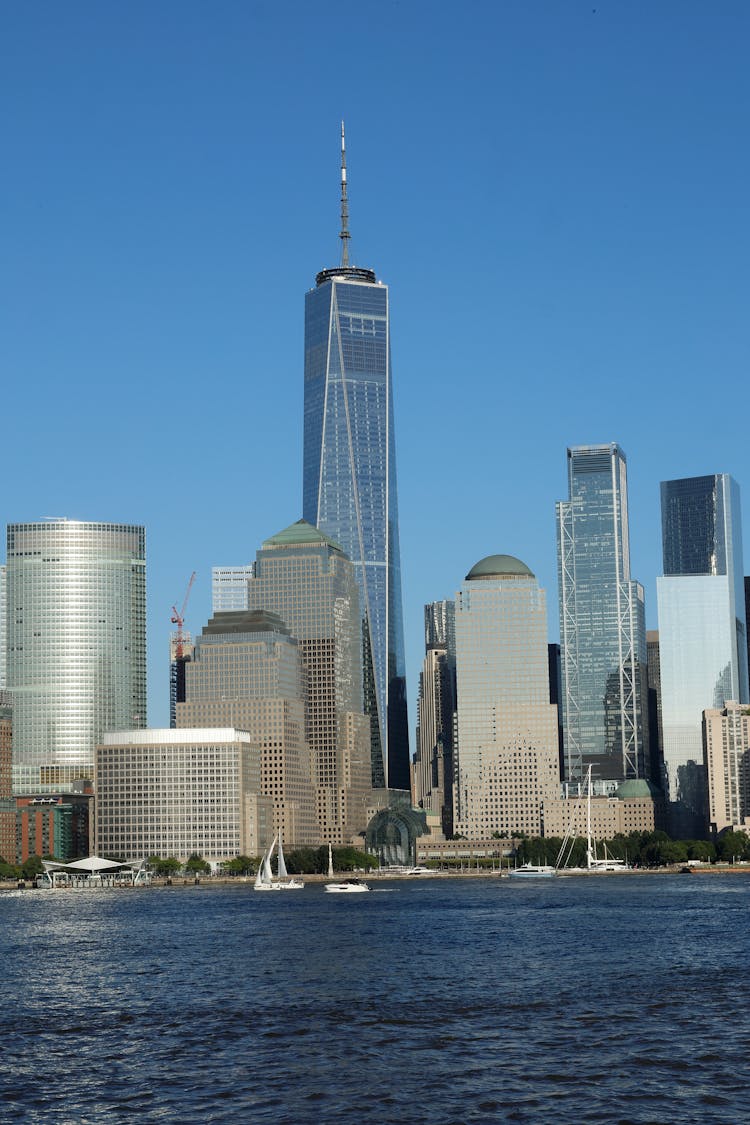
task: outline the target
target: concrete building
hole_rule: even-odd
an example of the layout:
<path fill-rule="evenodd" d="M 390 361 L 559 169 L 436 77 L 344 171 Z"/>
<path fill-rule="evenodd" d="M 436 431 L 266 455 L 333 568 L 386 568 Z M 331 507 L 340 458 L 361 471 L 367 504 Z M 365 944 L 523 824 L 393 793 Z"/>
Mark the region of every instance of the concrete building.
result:
<path fill-rule="evenodd" d="M 569 447 L 567 454 L 569 499 L 556 505 L 557 523 L 564 755 L 565 780 L 583 780 L 591 766 L 594 779 L 619 780 L 649 776 L 645 616 L 643 588 L 630 575 L 626 456 L 618 444 Z"/>
<path fill-rule="evenodd" d="M 592 796 L 590 802 L 591 833 L 594 840 L 608 840 L 619 834 L 627 835 L 633 832 L 651 832 L 664 826 L 664 801 L 661 792 L 645 779 L 622 781 L 613 794 Z M 581 785 L 581 795 L 558 796 L 545 799 L 543 813 L 545 836 L 562 838 L 569 832 L 586 840 L 588 815 L 587 798 Z"/>
<path fill-rule="evenodd" d="M 15 863 L 16 845 L 16 804 L 12 794 L 12 713 L 11 698 L 8 692 L 0 690 L 0 858 L 9 863 Z"/>
<path fill-rule="evenodd" d="M 219 862 L 239 855 L 260 855 L 272 838 L 272 802 L 260 794 L 261 753 L 248 733 L 225 727 L 214 729 L 159 729 L 110 732 L 96 748 L 96 854 L 133 860 L 153 855 L 176 858 L 184 862 L 195 852 L 209 862 Z"/>
<path fill-rule="evenodd" d="M 456 599 L 457 736 L 454 805 L 455 831 L 469 839 L 486 839 L 495 831 L 510 834 L 523 832 L 533 836 L 542 835 L 542 809 L 544 800 L 557 794 L 560 785 L 556 707 L 550 703 L 545 595 L 529 568 L 513 556 L 497 555 L 483 559 L 471 569 Z"/>
<path fill-rule="evenodd" d="M 74 780 L 92 776 L 95 746 L 105 731 L 146 726 L 146 669 L 145 534 L 142 526 L 51 519 L 42 523 L 9 524 L 7 532 L 7 685 L 13 696 L 13 783 L 15 793 L 39 795 L 69 788 Z"/>
<path fill-rule="evenodd" d="M 281 833 L 285 845 L 315 845 L 319 839 L 310 749 L 305 733 L 307 685 L 299 644 L 278 616 L 262 610 L 218 613 L 211 618 L 196 641 L 192 661 L 186 665 L 185 702 L 177 704 L 177 728 L 232 726 L 245 732 L 260 754 L 260 792 L 273 800 L 274 831 Z"/>
<path fill-rule="evenodd" d="M 669 804 L 669 831 L 674 837 L 701 838 L 707 830 L 708 814 L 702 719 L 704 709 L 722 709 L 729 700 L 748 704 L 748 679 L 739 487 L 728 474 L 663 481 L 661 491 L 664 576 L 657 579 L 664 777 L 664 788 Z"/>
<path fill-rule="evenodd" d="M 360 600 L 354 567 L 342 550 L 320 531 L 302 519 L 265 541 L 256 556 L 253 578 L 248 582 L 248 603 L 251 609 L 265 609 L 278 615 L 297 640 L 306 676 L 307 738 L 311 754 L 313 780 L 316 790 L 319 840 L 341 845 L 348 844 L 366 828 L 365 811 L 372 798 L 371 722 L 365 711 Z"/>
<path fill-rule="evenodd" d="M 748 828 L 750 824 L 750 707 L 729 700 L 723 709 L 707 709 L 703 716 L 703 733 L 707 783 L 710 828 L 715 833 L 728 829 Z"/>

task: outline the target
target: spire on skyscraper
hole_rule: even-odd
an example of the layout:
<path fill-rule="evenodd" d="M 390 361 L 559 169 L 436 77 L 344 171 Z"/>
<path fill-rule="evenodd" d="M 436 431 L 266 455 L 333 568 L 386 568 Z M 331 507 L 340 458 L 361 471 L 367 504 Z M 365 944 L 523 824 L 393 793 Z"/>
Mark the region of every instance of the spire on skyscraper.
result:
<path fill-rule="evenodd" d="M 345 136 L 344 120 L 341 124 L 341 226 L 340 238 L 342 243 L 341 264 L 344 268 L 349 267 L 349 257 L 348 244 L 351 236 L 348 227 L 348 207 L 346 161 Z"/>

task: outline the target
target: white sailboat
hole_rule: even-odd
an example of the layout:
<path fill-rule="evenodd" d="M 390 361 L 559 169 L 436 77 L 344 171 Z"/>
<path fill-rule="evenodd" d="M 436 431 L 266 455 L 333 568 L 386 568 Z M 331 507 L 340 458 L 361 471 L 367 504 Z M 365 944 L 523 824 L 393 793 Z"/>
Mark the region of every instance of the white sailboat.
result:
<path fill-rule="evenodd" d="M 563 869 L 568 872 L 578 872 L 592 873 L 624 871 L 629 869 L 626 861 L 611 857 L 606 854 L 606 845 L 604 845 L 605 857 L 601 859 L 597 858 L 595 842 L 593 838 L 591 824 L 592 768 L 589 764 L 587 778 L 586 835 L 587 844 L 586 849 L 586 868 L 577 868 L 567 867 L 566 863 L 570 856 L 575 839 L 575 835 L 569 826 L 559 852 L 556 866 L 558 870 Z"/>
<path fill-rule="evenodd" d="M 284 859 L 282 839 L 280 834 L 275 836 L 269 849 L 265 854 L 257 872 L 254 889 L 258 891 L 276 891 L 304 889 L 304 882 L 289 877 Z M 273 853 L 278 842 L 278 856 L 277 879 L 273 878 L 271 862 Z"/>

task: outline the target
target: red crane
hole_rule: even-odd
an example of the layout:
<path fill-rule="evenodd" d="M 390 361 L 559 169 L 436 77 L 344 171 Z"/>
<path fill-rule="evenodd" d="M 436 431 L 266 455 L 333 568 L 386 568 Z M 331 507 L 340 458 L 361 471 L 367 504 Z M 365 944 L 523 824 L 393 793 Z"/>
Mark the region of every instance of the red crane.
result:
<path fill-rule="evenodd" d="M 179 613 L 175 606 L 172 607 L 171 623 L 177 626 L 175 654 L 176 661 L 182 659 L 183 655 L 183 628 L 186 609 L 192 586 L 196 576 L 195 570 L 191 576 L 188 584 L 181 610 Z"/>

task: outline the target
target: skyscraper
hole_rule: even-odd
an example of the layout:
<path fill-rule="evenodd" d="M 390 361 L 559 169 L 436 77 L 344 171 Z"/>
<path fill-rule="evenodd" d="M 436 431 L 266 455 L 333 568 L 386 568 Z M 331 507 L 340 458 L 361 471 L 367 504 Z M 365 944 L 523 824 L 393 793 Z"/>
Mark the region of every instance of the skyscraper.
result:
<path fill-rule="evenodd" d="M 373 786 L 404 790 L 409 788 L 409 760 L 390 346 L 389 293 L 371 269 L 350 266 L 346 169 L 342 124 L 342 265 L 319 272 L 315 288 L 307 293 L 305 311 L 304 446 L 303 517 L 337 542 L 352 562 L 361 593 L 363 662 L 365 677 L 365 707 L 372 720 Z"/>
<path fill-rule="evenodd" d="M 612 443 L 567 449 L 569 500 L 557 503 L 558 572 L 561 648 L 565 780 L 582 780 L 591 764 L 593 778 L 614 781 L 648 776 L 647 661 L 643 588 L 630 575 L 626 456 L 619 445 Z"/>
<path fill-rule="evenodd" d="M 471 569 L 456 598 L 457 734 L 454 811 L 455 831 L 469 839 L 488 838 L 493 832 L 541 835 L 543 802 L 558 797 L 560 781 L 556 706 L 550 703 L 545 595 L 527 565 L 510 555 L 497 555 L 483 559 Z"/>
<path fill-rule="evenodd" d="M 145 532 L 141 526 L 59 520 L 9 525 L 7 531 L 7 684 L 13 699 L 13 777 L 15 793 L 59 791 L 77 778 L 93 776 L 94 748 L 106 731 L 146 727 L 146 649 Z"/>
<path fill-rule="evenodd" d="M 306 736 L 306 678 L 298 643 L 282 620 L 275 613 L 245 610 L 215 614 L 196 639 L 193 658 L 185 667 L 185 701 L 177 704 L 177 729 L 232 726 L 246 733 L 251 744 L 260 748 L 260 793 L 273 799 L 274 832 L 281 832 L 286 844 L 307 845 L 319 842 L 310 752 Z"/>
<path fill-rule="evenodd" d="M 705 775 L 702 733 L 702 712 L 706 709 L 722 709 L 728 701 L 748 702 L 748 679 L 739 487 L 727 473 L 663 482 L 661 488 L 664 577 L 657 578 L 664 778 L 671 834 L 689 838 L 705 833 L 707 818 Z"/>
<path fill-rule="evenodd" d="M 251 609 L 265 609 L 279 615 L 297 640 L 306 676 L 307 728 L 317 800 L 319 839 L 345 845 L 366 828 L 366 809 L 372 798 L 370 718 L 364 713 L 359 590 L 352 565 L 340 548 L 318 529 L 301 520 L 266 540 L 257 554 L 253 576 L 248 583 L 248 603 Z"/>

